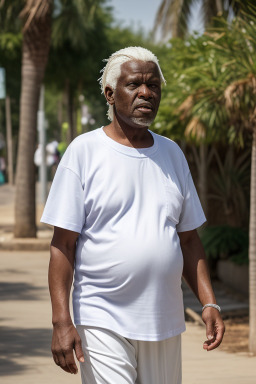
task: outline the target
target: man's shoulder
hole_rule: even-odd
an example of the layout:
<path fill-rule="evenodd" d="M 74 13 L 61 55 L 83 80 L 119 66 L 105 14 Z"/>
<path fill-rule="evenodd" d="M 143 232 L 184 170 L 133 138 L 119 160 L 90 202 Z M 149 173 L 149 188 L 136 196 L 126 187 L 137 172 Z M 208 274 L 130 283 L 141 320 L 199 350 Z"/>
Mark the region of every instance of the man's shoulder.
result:
<path fill-rule="evenodd" d="M 175 155 L 181 156 L 182 157 L 184 156 L 183 152 L 177 143 L 171 139 L 165 136 L 163 136 L 154 132 L 153 134 L 154 134 L 157 139 L 159 147 L 163 150 L 165 150 L 169 151 Z"/>
<path fill-rule="evenodd" d="M 77 149 L 94 142 L 98 139 L 98 135 L 99 131 L 101 128 L 98 128 L 89 132 L 84 133 L 78 136 L 72 141 L 71 145 L 72 147 Z"/>
<path fill-rule="evenodd" d="M 60 166 L 61 165 L 75 171 L 78 175 L 82 174 L 85 169 L 87 163 L 89 158 L 90 160 L 94 152 L 98 153 L 97 149 L 98 133 L 97 133 L 100 128 L 80 135 L 75 138 L 68 147 L 61 160 Z"/>

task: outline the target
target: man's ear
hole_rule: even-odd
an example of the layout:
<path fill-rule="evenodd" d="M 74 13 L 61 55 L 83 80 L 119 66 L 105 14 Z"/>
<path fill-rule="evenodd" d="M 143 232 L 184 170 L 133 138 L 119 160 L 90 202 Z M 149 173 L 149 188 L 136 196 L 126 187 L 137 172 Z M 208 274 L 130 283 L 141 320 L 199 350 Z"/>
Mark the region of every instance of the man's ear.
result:
<path fill-rule="evenodd" d="M 114 91 L 108 84 L 105 88 L 104 93 L 106 99 L 109 105 L 114 105 Z"/>

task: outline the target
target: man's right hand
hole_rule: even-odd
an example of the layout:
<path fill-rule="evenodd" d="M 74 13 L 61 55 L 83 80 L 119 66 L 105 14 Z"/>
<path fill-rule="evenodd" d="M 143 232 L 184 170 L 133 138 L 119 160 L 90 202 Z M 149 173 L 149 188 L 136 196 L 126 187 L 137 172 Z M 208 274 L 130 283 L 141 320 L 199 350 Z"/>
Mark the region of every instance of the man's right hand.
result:
<path fill-rule="evenodd" d="M 53 325 L 52 348 L 51 348 L 54 361 L 59 366 L 65 371 L 72 374 L 77 374 L 78 370 L 74 357 L 73 348 L 76 356 L 79 362 L 84 362 L 84 357 L 81 344 L 81 340 L 77 331 L 73 324 L 74 323 L 63 324 L 57 323 Z"/>

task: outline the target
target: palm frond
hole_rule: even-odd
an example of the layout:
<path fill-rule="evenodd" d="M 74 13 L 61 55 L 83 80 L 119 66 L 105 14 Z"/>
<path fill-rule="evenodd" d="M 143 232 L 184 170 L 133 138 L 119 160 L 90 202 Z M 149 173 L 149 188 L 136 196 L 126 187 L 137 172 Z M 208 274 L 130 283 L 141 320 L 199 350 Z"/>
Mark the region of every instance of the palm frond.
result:
<path fill-rule="evenodd" d="M 63 46 L 63 44 L 67 44 L 73 48 L 78 50 L 85 47 L 88 43 L 86 34 L 94 27 L 95 18 L 95 14 L 99 7 L 99 1 L 83 0 L 76 0 L 71 2 L 67 0 L 62 0 L 61 9 L 59 13 L 54 19 L 52 34 L 52 42 L 53 46 L 58 47 Z"/>
<path fill-rule="evenodd" d="M 163 0 L 160 5 L 155 18 L 154 27 L 155 34 L 160 29 L 161 33 L 161 37 L 165 40 L 171 36 L 174 37 L 180 37 L 184 35 L 187 29 L 189 17 L 191 16 L 191 10 L 192 4 L 197 0 Z"/>
<path fill-rule="evenodd" d="M 189 95 L 178 108 L 177 112 L 181 113 L 180 118 L 182 120 L 186 119 L 191 113 L 192 109 L 192 108 L 194 105 L 194 99 L 193 95 Z"/>
<path fill-rule="evenodd" d="M 196 140 L 196 141 L 200 141 L 206 137 L 206 129 L 205 127 L 200 120 L 200 118 L 196 116 L 193 116 L 186 128 L 184 133 L 186 137 L 190 137 Z"/>
<path fill-rule="evenodd" d="M 53 4 L 53 0 L 27 0 L 23 9 L 20 14 L 20 17 L 25 20 L 24 26 L 23 29 L 24 32 L 28 29 L 33 21 L 43 19 L 48 16 L 50 10 Z"/>

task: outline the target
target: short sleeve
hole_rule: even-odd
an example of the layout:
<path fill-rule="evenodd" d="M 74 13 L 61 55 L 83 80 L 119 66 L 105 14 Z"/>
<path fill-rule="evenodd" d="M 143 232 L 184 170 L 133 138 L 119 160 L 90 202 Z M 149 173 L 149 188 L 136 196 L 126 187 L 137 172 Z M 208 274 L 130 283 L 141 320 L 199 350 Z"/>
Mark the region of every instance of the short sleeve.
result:
<path fill-rule="evenodd" d="M 56 172 L 50 191 L 44 210 L 41 220 L 41 222 L 76 232 L 81 233 L 85 221 L 84 192 L 80 178 L 74 171 L 60 164 Z"/>
<path fill-rule="evenodd" d="M 183 232 L 192 230 L 197 228 L 201 226 L 206 220 L 196 189 L 194 185 L 192 177 L 190 171 L 186 180 L 185 194 L 181 212 L 179 222 L 177 226 L 177 232 Z"/>

